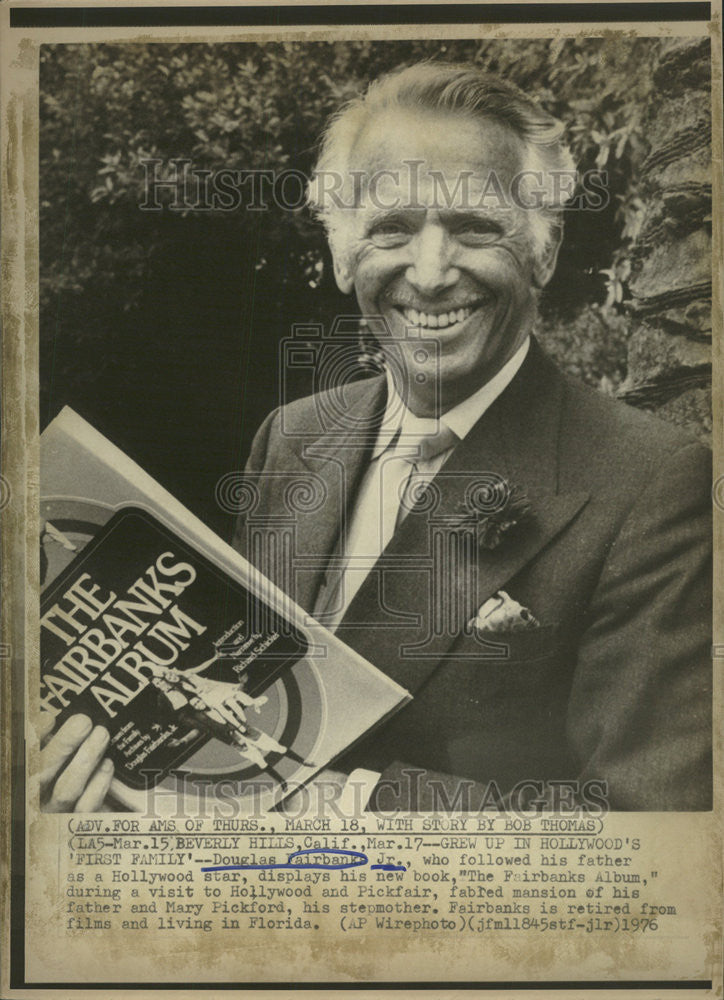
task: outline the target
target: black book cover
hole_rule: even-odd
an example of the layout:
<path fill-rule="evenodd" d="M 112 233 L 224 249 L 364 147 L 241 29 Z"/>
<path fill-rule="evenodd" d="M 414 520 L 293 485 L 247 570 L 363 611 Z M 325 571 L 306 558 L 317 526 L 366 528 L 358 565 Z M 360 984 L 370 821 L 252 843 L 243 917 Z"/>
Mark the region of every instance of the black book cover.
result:
<path fill-rule="evenodd" d="M 128 506 L 115 514 L 43 593 L 41 605 L 41 707 L 56 716 L 56 729 L 68 715 L 83 712 L 110 730 L 109 756 L 114 760 L 116 777 L 134 789 L 151 787 L 211 743 L 219 752 L 219 776 L 229 774 L 229 754 L 239 762 L 234 777 L 254 777 L 289 752 L 302 759 L 293 749 L 300 730 L 301 701 L 290 669 L 308 652 L 305 635 L 146 511 Z M 202 724 L 219 713 L 199 711 L 199 699 L 188 691 L 191 683 L 238 694 L 242 724 L 239 732 L 227 724 Z M 202 773 L 212 777 L 214 758 L 207 753 Z M 252 728 L 244 729 L 243 716 L 247 715 Z M 244 733 L 250 733 L 251 749 L 245 744 Z M 224 682 L 225 690 L 207 682 Z M 277 701 L 284 700 L 282 719 Z"/>

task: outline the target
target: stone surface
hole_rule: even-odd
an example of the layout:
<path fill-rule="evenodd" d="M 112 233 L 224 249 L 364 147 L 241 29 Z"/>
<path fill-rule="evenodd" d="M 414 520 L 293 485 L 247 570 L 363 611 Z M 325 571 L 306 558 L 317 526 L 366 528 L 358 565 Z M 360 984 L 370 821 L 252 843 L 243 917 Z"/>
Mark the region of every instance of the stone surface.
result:
<path fill-rule="evenodd" d="M 664 41 L 658 63 L 654 71 L 654 82 L 661 91 L 670 94 L 681 94 L 686 88 L 697 87 L 705 88 L 709 86 L 710 78 L 710 38 L 678 38 Z"/>
<path fill-rule="evenodd" d="M 633 405 L 656 412 L 662 418 L 690 429 L 698 437 L 707 442 L 711 433 L 711 291 L 712 269 L 711 221 L 711 116 L 709 39 L 680 38 L 661 41 L 653 68 L 654 85 L 644 123 L 650 150 L 641 170 L 644 218 L 631 254 L 633 273 L 628 284 L 633 297 L 626 303 L 633 321 L 627 344 L 627 376 L 617 395 Z"/>
<path fill-rule="evenodd" d="M 658 417 L 688 430 L 703 443 L 707 446 L 711 446 L 712 420 L 711 390 L 707 388 L 698 388 L 685 391 L 654 410 Z"/>
<path fill-rule="evenodd" d="M 646 180 L 650 189 L 657 189 L 662 192 L 683 183 L 689 183 L 703 185 L 711 187 L 712 174 L 711 146 L 707 143 L 696 148 L 688 150 L 675 160 L 649 170 Z"/>
<path fill-rule="evenodd" d="M 646 299 L 701 285 L 711 280 L 711 240 L 707 232 L 699 229 L 682 238 L 662 245 L 652 247 L 642 264 L 638 273 L 631 283 L 633 294 L 638 299 Z"/>
<path fill-rule="evenodd" d="M 670 374 L 682 369 L 698 368 L 711 362 L 711 345 L 679 336 L 675 336 L 647 324 L 638 328 L 630 337 L 628 357 L 628 381 L 635 384 L 645 380 L 655 379 L 662 374 Z"/>
<path fill-rule="evenodd" d="M 663 100 L 659 97 L 655 98 L 657 104 L 655 117 L 647 125 L 647 136 L 650 146 L 650 152 L 643 166 L 643 172 L 647 173 L 654 164 L 674 151 L 679 155 L 685 155 L 695 149 L 708 145 L 711 120 L 709 97 L 708 91 L 690 91 L 673 100 Z"/>
<path fill-rule="evenodd" d="M 703 341 L 710 343 L 712 334 L 712 308 L 711 301 L 707 299 L 693 300 L 687 306 L 673 307 L 657 313 L 655 318 L 656 322 L 664 331 L 679 336 L 685 336 L 691 339 Z"/>

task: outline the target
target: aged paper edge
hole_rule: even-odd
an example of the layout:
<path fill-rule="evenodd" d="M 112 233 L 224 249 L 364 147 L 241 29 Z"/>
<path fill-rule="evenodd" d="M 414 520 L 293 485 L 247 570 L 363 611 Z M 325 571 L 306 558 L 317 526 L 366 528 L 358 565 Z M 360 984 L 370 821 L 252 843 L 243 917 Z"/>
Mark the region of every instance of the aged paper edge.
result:
<path fill-rule="evenodd" d="M 37 223 L 38 45 L 44 42 L 100 42 L 240 41 L 432 38 L 436 39 L 475 37 L 520 38 L 616 35 L 675 36 L 710 34 L 712 39 L 713 163 L 713 370 L 714 482 L 723 474 L 722 311 L 724 304 L 724 239 L 722 213 L 722 129 L 721 0 L 712 0 L 712 22 L 666 22 L 663 0 L 661 22 L 612 23 L 529 25 L 430 25 L 251 28 L 178 28 L 82 29 L 38 29 L 28 30 L 24 39 L 9 31 L 9 4 L 3 7 L 1 144 L 3 229 L 2 234 L 2 488 L 10 490 L 10 501 L 2 511 L 2 581 L 4 597 L 0 614 L 3 641 L 2 704 L 2 788 L 11 789 L 13 706 L 21 690 L 32 705 L 39 660 L 33 655 L 27 676 L 22 668 L 26 637 L 37 636 L 39 583 L 33 554 L 38 545 L 38 410 L 37 387 L 38 345 L 38 242 Z M 2 948 L 10 955 L 10 797 L 6 791 L 1 805 L 2 893 Z M 715 645 L 722 649 L 724 630 L 720 624 L 724 607 L 724 513 L 715 506 Z M 715 669 L 715 812 L 722 816 L 722 672 Z M 217 990 L 155 989 L 121 989 L 113 992 L 136 996 L 166 994 L 175 997 L 214 995 Z M 7 961 L 2 968 L 2 996 L 58 996 L 57 990 L 9 990 Z M 492 990 L 435 990 L 435 996 L 492 996 Z M 264 997 L 289 995 L 273 988 L 259 991 L 238 990 L 239 995 Z M 423 991 L 411 985 L 409 989 L 376 990 L 377 995 L 394 997 Z M 69 6 L 61 0 L 32 0 L 23 7 Z M 518 996 L 552 996 L 551 990 L 516 990 Z M 339 996 L 368 996 L 369 988 L 339 990 Z M 210 5 L 214 0 L 181 0 L 178 6 Z M 596 997 L 622 996 L 619 990 L 592 990 Z M 336 990 L 303 990 L 298 995 L 331 995 Z M 635 990 L 640 1000 L 660 995 L 657 991 Z M 125 6 L 152 6 L 155 0 L 136 0 Z M 82 990 L 83 996 L 105 996 L 105 990 Z M 84 0 L 83 6 L 114 6 L 97 0 Z M 29 716 L 24 714 L 24 733 L 32 732 Z M 710 995 L 722 996 L 721 979 Z M 320 0 L 319 9 L 337 6 L 327 0 Z M 275 6 L 272 0 L 261 0 L 258 6 Z M 216 4 L 242 6 L 230 0 Z M 702 997 L 704 991 L 694 990 L 690 995 Z M 407 7 L 413 0 L 396 0 Z"/>

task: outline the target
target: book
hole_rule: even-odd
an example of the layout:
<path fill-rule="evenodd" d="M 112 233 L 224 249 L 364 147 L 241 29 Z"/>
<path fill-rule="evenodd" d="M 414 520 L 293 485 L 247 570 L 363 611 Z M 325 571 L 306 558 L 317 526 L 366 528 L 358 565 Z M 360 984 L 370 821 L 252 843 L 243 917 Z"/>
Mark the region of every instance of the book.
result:
<path fill-rule="evenodd" d="M 53 715 L 56 729 L 68 716 L 81 712 L 111 732 L 108 753 L 115 765 L 111 796 L 127 808 L 157 812 L 177 808 L 182 800 L 232 799 L 237 804 L 271 809 L 409 700 L 411 695 L 315 621 L 121 451 L 69 408 L 65 408 L 41 435 L 41 496 L 40 709 Z"/>

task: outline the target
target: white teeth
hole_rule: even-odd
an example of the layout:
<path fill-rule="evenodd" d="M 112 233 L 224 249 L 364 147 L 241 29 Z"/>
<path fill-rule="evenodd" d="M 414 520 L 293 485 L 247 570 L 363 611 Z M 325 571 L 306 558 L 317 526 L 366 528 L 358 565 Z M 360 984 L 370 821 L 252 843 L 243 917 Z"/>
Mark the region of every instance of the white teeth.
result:
<path fill-rule="evenodd" d="M 473 310 L 471 307 L 465 307 L 457 310 L 443 313 L 436 315 L 431 313 L 419 312 L 412 308 L 405 308 L 403 312 L 405 319 L 410 325 L 434 329 L 445 328 L 455 323 L 463 322 L 472 314 Z"/>

